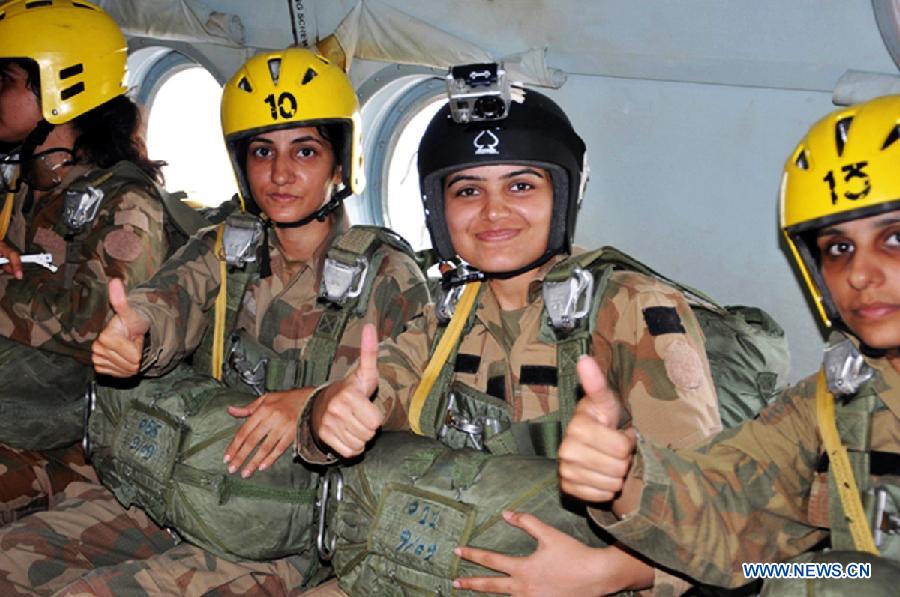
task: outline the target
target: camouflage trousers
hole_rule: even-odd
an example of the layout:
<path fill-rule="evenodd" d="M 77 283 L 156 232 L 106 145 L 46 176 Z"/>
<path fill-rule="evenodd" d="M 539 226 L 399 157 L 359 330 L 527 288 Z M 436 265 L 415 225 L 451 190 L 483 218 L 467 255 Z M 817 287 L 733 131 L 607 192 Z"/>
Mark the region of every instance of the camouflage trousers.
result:
<path fill-rule="evenodd" d="M 77 481 L 97 482 L 96 472 L 85 461 L 81 447 L 77 445 L 54 450 L 40 451 L 23 450 L 0 444 L 0 527 L 31 513 L 52 508 L 59 499 L 62 491 L 71 483 Z"/>
<path fill-rule="evenodd" d="M 165 530 L 157 526 L 139 508 L 124 509 L 110 492 L 98 484 L 78 482 L 68 485 L 54 510 L 34 514 L 0 529 L 0 595 L 127 595 L 132 596 L 155 595 L 213 596 L 246 595 L 302 595 L 303 575 L 288 558 L 270 562 L 234 562 L 222 559 L 190 544 L 178 542 Z"/>

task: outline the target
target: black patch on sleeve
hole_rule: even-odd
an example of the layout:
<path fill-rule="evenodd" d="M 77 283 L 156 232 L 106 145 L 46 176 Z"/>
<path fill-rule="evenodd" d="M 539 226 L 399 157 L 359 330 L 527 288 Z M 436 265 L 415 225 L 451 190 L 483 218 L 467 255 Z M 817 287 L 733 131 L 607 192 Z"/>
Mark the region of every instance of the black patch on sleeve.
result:
<path fill-rule="evenodd" d="M 657 306 L 643 309 L 644 318 L 650 334 L 653 336 L 657 336 L 670 333 L 685 333 L 685 329 L 682 324 L 680 317 L 674 307 L 670 307 Z"/>
<path fill-rule="evenodd" d="M 558 382 L 557 368 L 548 366 L 537 366 L 523 365 L 520 370 L 519 383 L 525 385 L 557 386 Z"/>
<path fill-rule="evenodd" d="M 506 400 L 505 381 L 505 377 L 502 375 L 497 375 L 489 379 L 487 383 L 486 392 L 489 395 L 504 401 Z"/>
<path fill-rule="evenodd" d="M 458 354 L 455 362 L 454 371 L 462 373 L 473 374 L 477 373 L 481 361 L 481 357 L 477 355 L 465 354 Z"/>

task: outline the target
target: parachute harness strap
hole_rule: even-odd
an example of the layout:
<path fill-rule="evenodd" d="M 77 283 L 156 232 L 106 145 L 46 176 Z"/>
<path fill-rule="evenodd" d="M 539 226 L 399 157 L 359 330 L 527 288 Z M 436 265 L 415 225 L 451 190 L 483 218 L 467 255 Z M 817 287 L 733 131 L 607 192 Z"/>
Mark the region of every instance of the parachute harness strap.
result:
<path fill-rule="evenodd" d="M 879 555 L 880 553 L 874 542 L 861 501 L 860 492 L 852 471 L 846 448 L 841 442 L 836 425 L 834 397 L 828 389 L 824 368 L 818 375 L 816 394 L 816 408 L 819 429 L 830 461 L 843 511 L 848 520 L 848 524 L 853 542 L 857 550 Z"/>
<path fill-rule="evenodd" d="M 11 220 L 15 193 L 12 191 L 8 191 L 5 200 L 2 210 L 0 213 L 0 240 L 5 239 Z"/>
<path fill-rule="evenodd" d="M 223 240 L 225 224 L 223 223 L 218 226 L 214 251 L 220 265 L 220 287 L 215 303 L 214 326 L 211 365 L 211 376 L 217 380 L 221 381 L 222 377 L 224 358 L 225 323 L 227 307 L 227 265 L 223 245 Z"/>
<path fill-rule="evenodd" d="M 482 282 L 474 282 L 467 285 L 457 305 L 455 312 L 423 373 L 422 378 L 411 400 L 408 416 L 411 431 L 419 435 L 423 435 L 421 418 L 424 405 L 428 396 L 452 350 L 456 346 L 475 303 L 481 287 Z"/>

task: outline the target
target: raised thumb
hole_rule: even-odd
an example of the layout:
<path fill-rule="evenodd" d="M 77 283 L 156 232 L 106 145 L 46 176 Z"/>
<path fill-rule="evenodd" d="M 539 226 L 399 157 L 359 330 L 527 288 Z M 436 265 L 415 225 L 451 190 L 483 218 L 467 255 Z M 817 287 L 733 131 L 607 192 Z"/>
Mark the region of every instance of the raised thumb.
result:
<path fill-rule="evenodd" d="M 621 414 L 621 406 L 618 398 L 608 386 L 606 376 L 596 361 L 592 357 L 585 355 L 579 358 L 576 368 L 580 383 L 585 393 L 582 402 L 586 401 L 591 413 L 603 424 L 610 428 L 617 428 Z"/>
<path fill-rule="evenodd" d="M 378 354 L 378 340 L 376 328 L 373 324 L 369 323 L 364 326 L 362 332 L 358 371 L 357 372 L 357 377 L 361 390 L 368 396 L 377 389 L 378 381 L 377 356 Z"/>
<path fill-rule="evenodd" d="M 134 336 L 141 336 L 146 332 L 149 327 L 148 323 L 143 316 L 132 308 L 128 302 L 124 285 L 121 279 L 115 278 L 111 278 L 108 284 L 108 296 L 110 304 L 113 310 L 119 317 L 127 328 L 129 335 Z"/>

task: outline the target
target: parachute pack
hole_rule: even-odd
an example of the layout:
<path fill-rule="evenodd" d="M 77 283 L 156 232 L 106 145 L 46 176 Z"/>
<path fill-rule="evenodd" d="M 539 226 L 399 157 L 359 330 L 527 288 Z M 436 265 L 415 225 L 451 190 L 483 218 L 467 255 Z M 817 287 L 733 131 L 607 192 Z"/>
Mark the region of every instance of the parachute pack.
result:
<path fill-rule="evenodd" d="M 331 559 L 341 587 L 351 595 L 401 596 L 415 594 L 469 595 L 452 587 L 452 580 L 460 576 L 498 574 L 458 558 L 452 550 L 461 544 L 516 555 L 530 554 L 537 544 L 529 534 L 504 522 L 502 511 L 525 511 L 594 548 L 606 545 L 593 529 L 582 504 L 561 502 L 556 461 L 542 457 L 510 454 L 498 456 L 470 449 L 452 449 L 436 440 L 403 432 L 389 432 L 381 434 L 359 464 L 330 468 L 322 488 L 322 504 L 317 542 L 323 559 Z"/>
<path fill-rule="evenodd" d="M 194 355 L 193 365 L 182 364 L 161 378 L 144 378 L 134 387 L 97 387 L 93 396 L 85 447 L 102 480 L 124 506 L 141 506 L 159 526 L 169 527 L 187 540 L 225 558 L 263 560 L 292 556 L 302 558 L 306 580 L 314 579 L 320 568 L 313 544 L 316 493 L 319 472 L 294 461 L 291 453 L 284 453 L 271 467 L 246 479 L 229 473 L 221 457 L 243 421 L 228 414 L 227 407 L 245 405 L 264 392 L 319 385 L 328 380 L 330 367 L 348 321 L 364 316 L 385 245 L 413 254 L 410 248 L 390 231 L 361 225 L 350 229 L 334 241 L 327 254 L 320 300 L 330 303 L 300 360 L 279 355 L 246 333 L 231 333 L 225 351 L 222 381 L 213 378 L 210 369 L 211 342 L 206 339 Z M 230 271 L 224 320 L 226 328 L 233 331 L 239 306 L 249 280 L 256 275 L 256 261 L 248 261 L 244 271 Z M 234 214 L 225 225 L 243 224 L 247 214 Z M 353 267 L 342 269 L 343 261 Z"/>

